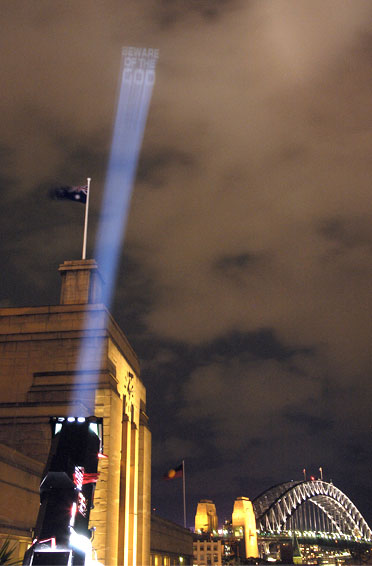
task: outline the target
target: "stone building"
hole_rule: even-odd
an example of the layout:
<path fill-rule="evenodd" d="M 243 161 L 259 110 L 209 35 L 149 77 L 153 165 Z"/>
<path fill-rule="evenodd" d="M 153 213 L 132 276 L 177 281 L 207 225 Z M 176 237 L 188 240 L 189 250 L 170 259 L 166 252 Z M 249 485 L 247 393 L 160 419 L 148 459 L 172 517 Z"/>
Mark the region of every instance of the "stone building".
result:
<path fill-rule="evenodd" d="M 100 561 L 106 565 L 145 565 L 150 563 L 150 523 L 151 439 L 146 412 L 146 390 L 141 380 L 138 360 L 125 336 L 101 301 L 102 283 L 95 260 L 67 261 L 59 267 L 62 279 L 60 304 L 53 306 L 10 308 L 0 308 L 0 537 L 8 536 L 19 543 L 18 551 L 20 556 L 30 541 L 38 510 L 40 477 L 48 454 L 51 435 L 49 421 L 50 416 L 84 416 L 95 415 L 104 419 L 104 451 L 109 459 L 99 461 L 100 474 L 95 493 L 95 506 L 91 514 L 91 524 L 97 528 L 93 544 Z"/>
<path fill-rule="evenodd" d="M 195 539 L 193 543 L 193 564 L 196 566 L 222 566 L 224 554 L 224 545 L 222 540 L 218 538 L 201 536 Z"/>
<path fill-rule="evenodd" d="M 258 550 L 257 533 L 256 521 L 252 503 L 250 499 L 246 497 L 238 497 L 234 503 L 232 518 L 232 523 L 233 527 L 241 527 L 243 528 L 245 544 L 245 554 L 246 558 L 259 556 Z"/>
<path fill-rule="evenodd" d="M 193 563 L 193 536 L 191 532 L 183 527 L 153 514 L 151 518 L 151 539 L 150 566 L 191 566 Z"/>
<path fill-rule="evenodd" d="M 219 566 L 223 564 L 239 564 L 242 560 L 259 557 L 256 524 L 252 503 L 248 497 L 239 497 L 235 500 L 231 522 L 225 521 L 223 528 L 219 530 L 215 504 L 209 500 L 202 500 L 198 503 L 195 518 L 195 531 L 193 543 L 194 561 L 194 566 Z"/>
<path fill-rule="evenodd" d="M 198 502 L 195 518 L 195 532 L 210 532 L 217 531 L 218 527 L 218 517 L 217 517 L 215 504 L 210 500 L 204 499 Z"/>

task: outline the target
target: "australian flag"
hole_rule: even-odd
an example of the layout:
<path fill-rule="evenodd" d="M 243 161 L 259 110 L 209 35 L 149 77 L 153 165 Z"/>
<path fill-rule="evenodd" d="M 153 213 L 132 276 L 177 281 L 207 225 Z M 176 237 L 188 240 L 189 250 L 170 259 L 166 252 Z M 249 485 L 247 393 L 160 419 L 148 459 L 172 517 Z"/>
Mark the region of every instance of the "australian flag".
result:
<path fill-rule="evenodd" d="M 86 184 L 85 186 L 62 186 L 51 189 L 50 194 L 53 199 L 62 200 L 71 200 L 79 202 L 85 204 L 87 199 L 87 192 L 88 188 Z"/>

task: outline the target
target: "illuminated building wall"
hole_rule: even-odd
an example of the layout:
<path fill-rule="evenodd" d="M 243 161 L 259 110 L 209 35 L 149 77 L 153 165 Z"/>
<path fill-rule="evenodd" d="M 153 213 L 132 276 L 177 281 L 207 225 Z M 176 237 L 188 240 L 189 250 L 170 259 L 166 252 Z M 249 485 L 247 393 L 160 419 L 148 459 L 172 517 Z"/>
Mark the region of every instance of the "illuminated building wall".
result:
<path fill-rule="evenodd" d="M 207 548 L 208 544 L 212 539 L 208 541 L 204 536 L 210 532 L 217 536 L 217 531 L 223 536 L 224 542 L 221 542 L 222 554 L 227 558 L 229 551 L 227 547 L 231 546 L 231 552 L 236 558 L 244 554 L 243 558 L 255 557 L 259 557 L 257 538 L 256 522 L 252 504 L 248 497 L 240 497 L 235 500 L 232 518 L 232 529 L 229 528 L 218 531 L 218 521 L 215 504 L 209 500 L 202 500 L 198 503 L 195 518 L 194 559 L 194 564 L 201 566 L 205 563 L 205 560 L 212 560 L 209 564 L 214 564 L 215 553 Z M 244 538 L 244 551 L 241 552 L 239 548 L 242 542 Z M 207 550 L 210 552 L 207 556 Z M 205 549 L 203 545 L 207 545 Z"/>
<path fill-rule="evenodd" d="M 233 527 L 243 527 L 244 531 L 246 558 L 251 557 L 259 557 L 257 539 L 256 522 L 252 502 L 247 497 L 240 497 L 235 500 L 232 518 L 232 523 Z"/>
<path fill-rule="evenodd" d="M 217 531 L 218 527 L 218 517 L 217 517 L 215 504 L 209 500 L 202 500 L 198 503 L 195 518 L 195 532 L 210 532 Z"/>
<path fill-rule="evenodd" d="M 12 560 L 22 560 L 30 542 L 30 527 L 36 523 L 36 516 L 39 506 L 39 486 L 43 468 L 41 463 L 20 453 L 1 443 L 0 451 L 0 545 L 9 535 L 12 539 L 15 547 L 12 556 Z"/>
<path fill-rule="evenodd" d="M 189 566 L 192 564 L 193 542 L 192 534 L 189 530 L 154 514 L 151 517 L 151 537 L 150 566 Z"/>
<path fill-rule="evenodd" d="M 211 538 L 207 538 L 209 539 L 195 540 L 193 544 L 193 553 L 194 551 L 193 564 L 195 566 L 222 566 L 223 548 L 223 543 L 221 539 Z"/>
<path fill-rule="evenodd" d="M 49 449 L 50 437 L 49 416 L 88 416 L 93 414 L 104 419 L 104 450 L 109 459 L 100 461 L 99 469 L 100 473 L 95 496 L 95 506 L 91 514 L 91 524 L 97 527 L 93 545 L 98 550 L 98 559 L 105 564 L 145 565 L 150 562 L 150 509 L 151 439 L 146 412 L 146 391 L 140 379 L 138 361 L 125 336 L 100 300 L 102 283 L 95 260 L 65 262 L 61 267 L 62 288 L 60 305 L 55 306 L 10 308 L 0 309 L 0 444 L 5 445 L 10 453 L 7 469 L 3 467 L 0 504 L 0 536 L 10 534 L 14 540 L 27 540 L 35 523 L 38 509 L 37 466 L 45 462 Z M 77 370 L 76 366 L 82 341 L 89 352 L 87 365 Z M 11 487 L 14 493 L 15 504 L 22 507 L 22 513 L 10 505 L 5 493 Z M 83 332 L 86 315 L 89 319 L 89 331 Z M 23 475 L 14 476 L 14 469 L 22 470 Z"/>

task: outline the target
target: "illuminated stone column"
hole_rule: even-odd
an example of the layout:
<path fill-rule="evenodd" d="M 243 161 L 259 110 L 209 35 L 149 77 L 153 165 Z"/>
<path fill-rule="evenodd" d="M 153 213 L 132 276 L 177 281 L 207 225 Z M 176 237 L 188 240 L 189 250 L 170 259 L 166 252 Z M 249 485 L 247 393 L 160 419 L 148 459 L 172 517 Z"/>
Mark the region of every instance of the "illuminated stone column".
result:
<path fill-rule="evenodd" d="M 215 504 L 210 500 L 201 500 L 197 506 L 197 511 L 195 517 L 195 531 L 211 532 L 218 529 L 218 517 L 217 517 Z"/>
<path fill-rule="evenodd" d="M 130 512 L 131 492 L 130 493 L 131 466 L 132 430 L 129 418 L 125 427 L 126 438 L 122 448 L 122 459 L 124 459 L 124 466 L 125 471 L 124 480 L 125 484 L 124 485 L 124 533 L 122 533 L 124 540 L 124 560 L 123 562 L 124 566 L 129 566 L 131 563 L 129 550 L 132 545 L 132 537 L 133 535 L 130 529 Z"/>
<path fill-rule="evenodd" d="M 256 522 L 252 502 L 247 497 L 240 497 L 235 500 L 232 518 L 232 523 L 233 527 L 243 527 L 244 531 L 245 543 L 246 558 L 251 557 L 259 557 L 257 539 Z"/>
<path fill-rule="evenodd" d="M 137 515 L 138 493 L 138 431 L 135 422 L 131 422 L 131 441 L 130 464 L 130 487 L 129 508 L 128 529 L 129 533 L 128 550 L 128 566 L 136 565 L 137 541 Z"/>
<path fill-rule="evenodd" d="M 128 473 L 127 475 L 128 459 L 128 435 L 130 427 L 128 416 L 123 414 L 122 431 L 121 460 L 120 463 L 120 485 L 119 508 L 119 522 L 118 529 L 119 533 L 118 546 L 118 563 L 121 564 L 127 563 L 128 557 L 126 550 L 128 545 L 125 534 L 125 529 L 128 522 L 126 499 L 128 495 L 127 481 Z"/>
<path fill-rule="evenodd" d="M 151 490 L 151 434 L 148 425 L 148 419 L 143 405 L 140 414 L 139 443 L 138 479 L 138 517 L 137 540 L 137 565 L 149 564 L 150 548 L 150 535 L 149 537 L 151 522 L 151 500 L 150 496 Z"/>
<path fill-rule="evenodd" d="M 97 390 L 96 399 L 95 415 L 104 417 L 104 452 L 109 455 L 108 459 L 99 460 L 99 478 L 95 494 L 95 506 L 92 511 L 91 522 L 96 528 L 94 544 L 100 560 L 105 564 L 118 563 L 118 540 L 120 536 L 118 531 L 119 513 L 118 497 L 120 489 L 120 454 L 122 442 L 121 434 L 122 424 L 121 419 L 122 403 L 116 392 L 106 389 Z"/>
<path fill-rule="evenodd" d="M 108 468 L 106 474 L 103 462 L 102 472 L 97 484 L 96 495 L 98 502 L 97 510 L 93 510 L 91 517 L 92 525 L 97 525 L 97 538 L 94 544 L 98 552 L 98 559 L 107 565 L 134 566 L 143 566 L 149 564 L 150 546 L 150 516 L 151 434 L 147 428 L 146 405 L 146 391 L 140 379 L 117 346 L 116 341 L 109 339 L 107 343 L 107 357 L 114 381 L 112 389 L 97 392 L 95 413 L 104 417 L 104 450 L 108 455 Z"/>
<path fill-rule="evenodd" d="M 60 300 L 60 304 L 64 305 L 81 304 L 96 304 L 101 302 L 102 298 L 102 290 L 103 282 L 96 261 L 92 259 L 90 260 L 78 260 L 66 261 L 59 266 L 62 282 Z"/>

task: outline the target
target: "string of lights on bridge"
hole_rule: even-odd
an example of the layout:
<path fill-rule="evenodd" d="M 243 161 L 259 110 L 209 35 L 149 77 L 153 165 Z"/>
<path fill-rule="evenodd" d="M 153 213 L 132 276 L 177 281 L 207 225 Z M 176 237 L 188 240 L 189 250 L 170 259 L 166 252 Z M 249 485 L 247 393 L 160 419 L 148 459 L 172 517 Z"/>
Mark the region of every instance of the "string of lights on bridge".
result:
<path fill-rule="evenodd" d="M 320 539 L 326 539 L 336 541 L 365 542 L 372 543 L 372 538 L 364 538 L 360 536 L 355 536 L 345 533 L 341 533 L 337 532 L 331 533 L 323 531 L 297 530 L 282 530 L 278 529 L 277 531 L 263 531 L 257 530 L 257 536 L 264 538 L 265 537 L 271 538 L 276 537 L 281 538 L 286 537 L 291 538 L 295 535 L 297 538 Z M 216 536 L 223 536 L 227 537 L 231 534 L 229 529 L 224 528 L 212 532 Z M 235 530 L 235 534 L 240 534 L 243 538 L 243 528 L 241 527 Z"/>
<path fill-rule="evenodd" d="M 367 542 L 372 543 L 371 538 L 364 538 L 359 536 L 355 536 L 345 533 L 332 533 L 321 531 L 306 531 L 294 530 L 282 531 L 278 529 L 276 532 L 265 531 L 261 531 L 257 530 L 257 535 L 261 537 L 271 537 L 275 536 L 282 537 L 293 537 L 294 535 L 299 538 L 310 538 L 324 539 L 345 541 L 356 542 Z"/>

